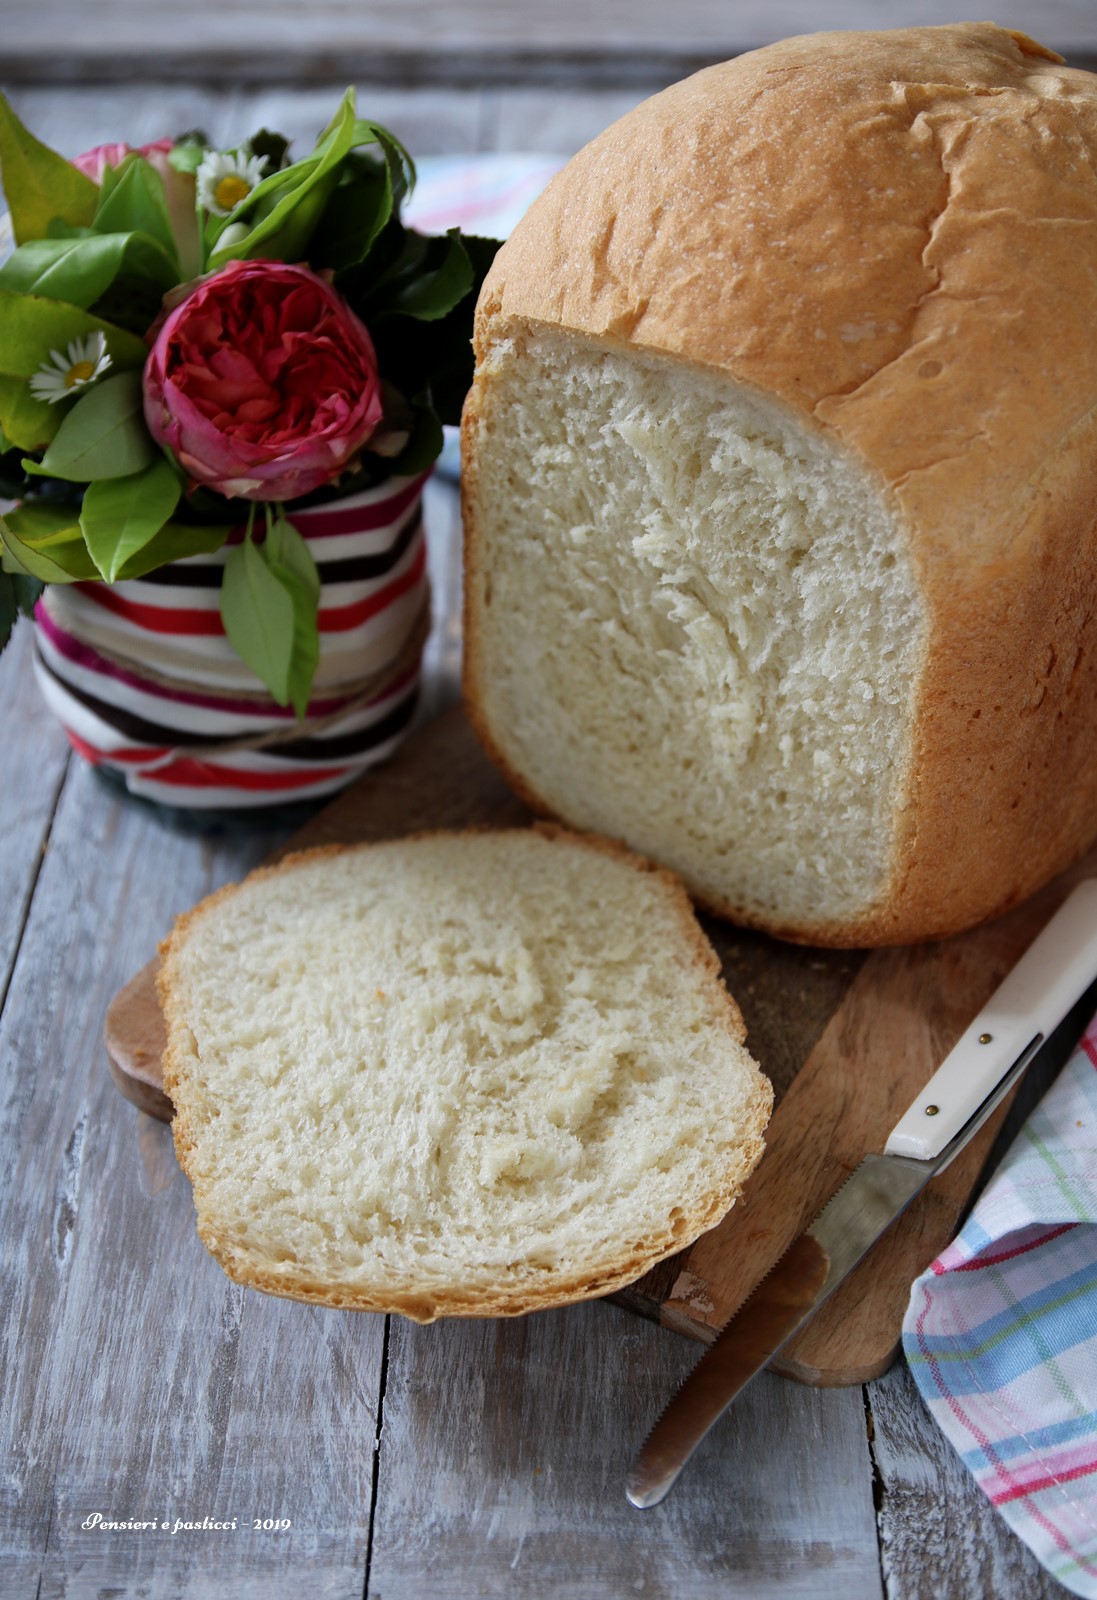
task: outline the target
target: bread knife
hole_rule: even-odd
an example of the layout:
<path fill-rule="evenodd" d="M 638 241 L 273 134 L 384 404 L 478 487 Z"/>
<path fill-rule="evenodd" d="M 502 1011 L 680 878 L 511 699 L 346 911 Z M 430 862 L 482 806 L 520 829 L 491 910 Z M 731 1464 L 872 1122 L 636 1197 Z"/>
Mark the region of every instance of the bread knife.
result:
<path fill-rule="evenodd" d="M 806 1230 L 800 1234 L 726 1324 L 687 1377 L 646 1438 L 626 1483 L 627 1498 L 637 1508 L 653 1507 L 664 1499 L 698 1445 L 741 1391 L 805 1325 L 934 1176 L 944 1170 L 963 1149 L 1025 1071 L 1041 1047 L 1097 979 L 1097 877 L 1080 882 L 1018 962 L 893 1129 L 882 1153 L 868 1153 Z"/>

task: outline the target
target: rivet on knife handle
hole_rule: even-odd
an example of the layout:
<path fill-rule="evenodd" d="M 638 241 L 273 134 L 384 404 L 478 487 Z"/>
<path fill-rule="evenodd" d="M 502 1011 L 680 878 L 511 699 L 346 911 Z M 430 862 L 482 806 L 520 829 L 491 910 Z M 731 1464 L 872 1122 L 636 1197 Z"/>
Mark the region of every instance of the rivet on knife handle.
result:
<path fill-rule="evenodd" d="M 805 1231 L 793 1243 L 722 1330 L 665 1409 L 642 1447 L 625 1486 L 630 1502 L 641 1509 L 656 1505 L 665 1497 L 698 1444 L 739 1393 L 804 1326 L 936 1173 L 943 1170 L 970 1140 L 1097 978 L 1097 879 L 1087 879 L 1073 891 L 989 1001 L 889 1136 L 884 1154 L 869 1153 Z"/>

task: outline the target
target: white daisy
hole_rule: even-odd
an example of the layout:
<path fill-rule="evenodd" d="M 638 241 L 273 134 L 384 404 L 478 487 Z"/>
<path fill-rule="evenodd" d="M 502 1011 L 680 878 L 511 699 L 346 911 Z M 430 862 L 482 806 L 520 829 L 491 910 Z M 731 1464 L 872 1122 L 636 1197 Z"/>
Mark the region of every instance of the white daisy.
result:
<path fill-rule="evenodd" d="M 103 332 L 97 331 L 84 338 L 77 338 L 70 342 L 65 353 L 54 350 L 50 351 L 51 360 L 42 364 L 30 378 L 30 389 L 35 398 L 50 403 L 56 403 L 68 398 L 75 392 L 92 384 L 108 370 L 111 364 Z"/>
<path fill-rule="evenodd" d="M 240 152 L 211 152 L 204 157 L 196 172 L 198 199 L 200 204 L 215 216 L 227 217 L 243 202 L 262 179 L 264 162 L 260 156 L 247 156 Z"/>

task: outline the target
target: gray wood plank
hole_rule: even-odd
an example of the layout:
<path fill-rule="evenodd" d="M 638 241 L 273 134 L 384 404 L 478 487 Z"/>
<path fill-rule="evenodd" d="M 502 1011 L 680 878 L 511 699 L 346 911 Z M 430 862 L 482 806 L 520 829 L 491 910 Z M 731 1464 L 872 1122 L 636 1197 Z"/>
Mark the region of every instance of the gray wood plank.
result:
<path fill-rule="evenodd" d="M 901 1363 L 867 1388 L 874 1432 L 873 1449 L 882 1497 L 879 1518 L 883 1567 L 889 1600 L 950 1600 L 962 1596 L 994 1596 L 996 1600 L 1062 1600 L 1067 1591 L 1043 1570 L 1027 1547 L 1010 1531 L 933 1422 L 905 1365 Z"/>
<path fill-rule="evenodd" d="M 100 89 L 8 85 L 12 106 L 39 139 L 67 155 L 121 138 L 135 145 L 200 126 L 215 143 L 228 146 L 263 126 L 286 133 L 298 154 L 307 150 L 332 113 L 338 95 L 336 89 L 243 91 L 239 89 L 162 85 L 155 91 L 127 84 L 105 96 Z M 359 109 L 391 129 L 418 156 L 497 150 L 570 155 L 644 98 L 640 90 L 584 89 L 564 96 L 549 90 L 514 88 L 441 91 L 386 89 L 360 86 Z"/>
<path fill-rule="evenodd" d="M 3 813 L 3 847 L 0 862 L 0 997 L 6 994 L 33 887 L 36 881 L 69 756 L 68 741 L 45 709 L 31 676 L 32 626 L 26 619 L 20 619 L 0 660 L 0 715 L 4 768 Z"/>
<path fill-rule="evenodd" d="M 423 1329 L 394 1318 L 384 1401 L 378 1501 L 367 1595 L 375 1600 L 417 1600 L 434 1588 L 448 1600 L 566 1596 L 571 1600 L 610 1600 L 642 1594 L 648 1600 L 761 1600 L 767 1596 L 870 1600 L 881 1591 L 864 1414 L 860 1390 L 805 1390 L 762 1376 L 702 1447 L 667 1503 L 644 1514 L 627 1505 L 623 1485 L 632 1454 L 697 1354 L 665 1330 L 634 1324 L 616 1308 L 596 1304 L 495 1323 L 440 1323 Z"/>
<path fill-rule="evenodd" d="M 565 95 L 548 89 L 514 87 L 485 92 L 484 105 L 487 147 L 526 152 L 549 152 L 569 157 L 637 104 L 645 96 L 639 89 L 577 89 Z"/>
<path fill-rule="evenodd" d="M 135 806 L 112 798 L 78 765 L 66 779 L 0 1028 L 0 1141 L 12 1155 L 0 1173 L 0 1223 L 6 1243 L 0 1295 L 0 1585 L 5 1595 L 153 1595 L 361 1595 L 367 1545 L 383 1324 L 268 1299 L 231 1286 L 196 1242 L 188 1192 L 164 1132 L 119 1099 L 104 1070 L 98 1035 L 108 997 L 144 961 L 173 914 L 265 852 L 273 839 L 202 841 L 166 832 Z M 625 1505 L 621 1482 L 635 1446 L 696 1352 L 670 1335 L 595 1305 L 512 1323 L 392 1327 L 370 1585 L 375 1598 L 585 1595 L 873 1597 L 881 1592 L 860 1391 L 808 1392 L 764 1378 L 707 1444 L 667 1506 L 644 1516 Z M 1059 1595 L 950 1456 L 902 1371 L 872 1387 L 888 1595 Z M 109 97 L 92 88 L 20 90 L 16 102 L 40 135 L 70 151 L 123 133 L 134 142 L 200 121 L 225 142 L 266 121 L 307 141 L 330 112 L 331 92 L 125 86 Z M 362 105 L 422 152 L 495 147 L 571 151 L 639 97 L 630 90 L 559 97 L 532 91 L 407 91 L 380 87 Z M 40 714 L 18 656 L 0 663 L 0 698 L 7 734 L 14 715 L 26 719 L 5 772 L 5 796 L 23 795 L 27 829 L 1 859 L 0 885 L 25 901 L 66 752 L 62 737 Z M 438 623 L 428 656 L 432 674 L 452 672 L 459 654 L 459 559 L 448 489 L 431 489 L 431 568 Z M 112 1535 L 79 1526 L 93 1510 L 117 1518 L 292 1517 L 289 1536 L 258 1531 Z M 424 704 L 441 704 L 453 682 L 432 675 Z M 349 75 L 334 54 L 333 82 Z M 814 7 L 810 27 L 830 19 Z"/>
<path fill-rule="evenodd" d="M 829 28 L 875 28 L 954 21 L 958 12 L 952 0 L 748 0 L 732 7 L 715 0 L 684 0 L 669 9 L 661 0 L 556 0 L 555 5 L 500 5 L 492 0 L 318 0 L 304 11 L 292 0 L 266 0 L 259 20 L 253 4 L 196 0 L 184 7 L 142 5 L 139 0 L 44 0 L 34 7 L 14 7 L 5 32 L 5 72 L 10 80 L 79 81 L 80 76 L 119 80 L 134 76 L 191 77 L 224 82 L 331 81 L 348 75 L 384 82 L 481 85 L 490 81 L 615 82 L 668 81 L 682 72 L 790 34 Z M 1037 29 L 1046 42 L 1079 52 L 1097 50 L 1097 17 L 1087 0 L 1044 0 L 1037 15 L 1025 0 L 998 0 L 994 15 L 1003 25 Z"/>
<path fill-rule="evenodd" d="M 189 1186 L 176 1167 L 168 1133 L 121 1100 L 106 1073 L 100 1033 L 107 1000 L 146 958 L 174 915 L 225 878 L 240 874 L 275 843 L 279 834 L 206 840 L 167 831 L 143 809 L 108 793 L 81 762 L 68 775 L 19 954 L 0 1034 L 0 1145 L 11 1154 L 0 1176 L 0 1226 L 3 1232 L 0 1457 L 0 1569 L 15 1591 L 42 1578 L 42 1596 L 88 1596 L 113 1589 L 156 1597 L 226 1593 L 259 1597 L 286 1570 L 307 1571 L 318 1596 L 360 1597 L 368 1526 L 382 1330 L 380 1321 L 292 1305 L 233 1286 L 205 1253 L 195 1234 Z M 95 1512 L 114 1520 L 238 1520 L 232 1532 L 102 1532 L 81 1526 Z M 288 1517 L 294 1527 L 278 1535 L 250 1528 L 251 1517 Z"/>
<path fill-rule="evenodd" d="M 355 80 L 349 72 L 340 76 L 337 84 L 310 90 L 269 88 L 245 90 L 237 86 L 216 88 L 194 84 L 149 86 L 138 81 L 121 85 L 109 94 L 89 86 L 24 87 L 7 84 L 13 107 L 38 138 L 70 157 L 98 144 L 124 140 L 133 146 L 201 127 L 217 145 L 230 146 L 263 127 L 279 130 L 292 140 L 295 154 L 304 154 L 331 118 L 342 86 Z M 359 89 L 359 111 L 391 129 L 416 154 L 462 154 L 478 149 L 483 118 L 483 95 L 477 90 L 432 91 L 383 87 L 375 84 Z M 0 61 L 0 79 L 6 76 L 7 58 Z"/>

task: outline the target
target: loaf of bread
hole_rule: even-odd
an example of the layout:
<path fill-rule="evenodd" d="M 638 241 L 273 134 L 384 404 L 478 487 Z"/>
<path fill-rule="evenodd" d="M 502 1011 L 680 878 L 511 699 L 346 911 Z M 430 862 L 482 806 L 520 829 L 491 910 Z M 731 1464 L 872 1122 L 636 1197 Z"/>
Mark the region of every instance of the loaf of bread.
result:
<path fill-rule="evenodd" d="M 1097 80 L 1025 37 L 987 24 L 796 38 L 707 70 L 640 105 L 568 163 L 499 253 L 477 310 L 477 375 L 464 420 L 467 603 L 466 697 L 480 736 L 519 791 L 540 811 L 621 840 L 679 872 L 698 901 L 729 917 L 799 941 L 863 946 L 941 937 L 1003 911 L 1068 864 L 1097 834 Z"/>
<path fill-rule="evenodd" d="M 618 848 L 548 829 L 428 835 L 400 842 L 300 853 L 210 898 L 180 921 L 164 947 L 159 986 L 169 1036 L 164 1073 L 178 1155 L 193 1184 L 200 1236 L 231 1277 L 264 1290 L 334 1306 L 400 1312 L 415 1320 L 519 1313 L 612 1292 L 719 1221 L 758 1159 L 773 1094 L 745 1047 L 742 1021 L 680 883 Z"/>

